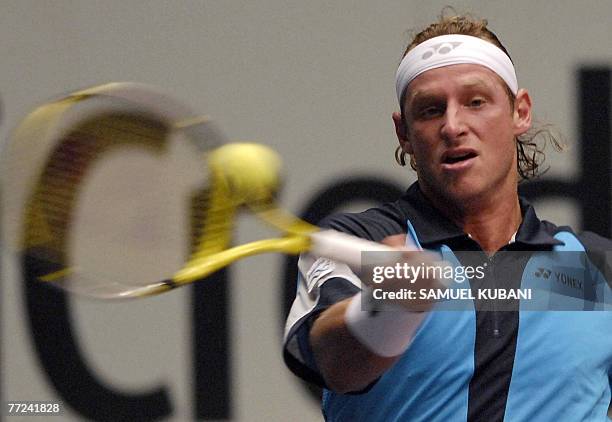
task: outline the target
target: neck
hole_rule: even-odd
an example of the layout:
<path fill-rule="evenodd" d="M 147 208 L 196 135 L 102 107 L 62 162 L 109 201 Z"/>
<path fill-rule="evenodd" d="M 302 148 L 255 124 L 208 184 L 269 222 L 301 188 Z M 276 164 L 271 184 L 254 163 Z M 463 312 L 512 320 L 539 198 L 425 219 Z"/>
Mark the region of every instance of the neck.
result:
<path fill-rule="evenodd" d="M 501 248 L 509 243 L 512 237 L 516 232 L 522 220 L 522 216 L 518 196 L 516 196 L 504 204 L 484 210 L 479 211 L 478 214 L 470 213 L 465 214 L 454 220 L 458 225 L 476 241 L 487 254 L 492 255 Z"/>
<path fill-rule="evenodd" d="M 448 207 L 448 202 L 439 203 L 437 195 L 429 196 L 436 207 L 467 234 L 475 240 L 487 254 L 491 255 L 504 246 L 508 244 L 522 222 L 522 216 L 516 188 L 512 194 L 504 193 L 489 195 L 485 198 L 475 198 L 459 201 L 452 201 L 454 207 Z"/>

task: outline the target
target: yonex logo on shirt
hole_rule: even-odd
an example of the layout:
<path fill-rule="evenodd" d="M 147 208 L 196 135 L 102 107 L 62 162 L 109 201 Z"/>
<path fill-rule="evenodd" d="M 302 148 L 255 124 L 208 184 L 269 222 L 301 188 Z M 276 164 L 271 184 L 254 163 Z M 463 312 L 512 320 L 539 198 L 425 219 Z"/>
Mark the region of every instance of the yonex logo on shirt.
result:
<path fill-rule="evenodd" d="M 538 268 L 534 275 L 539 278 L 549 279 L 552 272 L 553 271 L 543 268 Z"/>
<path fill-rule="evenodd" d="M 561 284 L 578 290 L 582 289 L 583 285 L 583 281 L 564 272 L 560 271 L 553 271 L 549 269 L 543 268 L 538 268 L 533 275 L 538 278 L 550 279 L 551 275 L 554 276 L 553 280 Z"/>
<path fill-rule="evenodd" d="M 555 271 L 554 274 L 557 282 L 564 285 L 578 290 L 582 290 L 583 285 L 583 281 L 577 278 L 560 271 Z"/>

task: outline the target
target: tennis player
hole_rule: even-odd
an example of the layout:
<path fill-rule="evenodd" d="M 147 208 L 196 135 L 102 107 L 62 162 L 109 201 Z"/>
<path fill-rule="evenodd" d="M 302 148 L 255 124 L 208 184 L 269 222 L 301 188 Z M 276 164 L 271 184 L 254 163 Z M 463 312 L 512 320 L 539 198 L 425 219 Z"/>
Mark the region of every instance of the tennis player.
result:
<path fill-rule="evenodd" d="M 286 325 L 284 356 L 288 367 L 299 376 L 323 387 L 323 413 L 329 421 L 605 421 L 611 397 L 612 361 L 612 312 L 601 312 L 611 296 L 609 262 L 612 242 L 592 233 L 580 233 L 539 219 L 531 205 L 518 195 L 518 183 L 537 174 L 541 150 L 530 137 L 532 104 L 528 91 L 519 87 L 511 57 L 485 21 L 463 16 L 443 17 L 418 34 L 409 45 L 397 71 L 396 85 L 400 111 L 392 114 L 400 147 L 395 156 L 402 165 L 409 161 L 419 178 L 399 200 L 360 213 L 336 215 L 326 221 L 326 226 L 365 238 L 398 246 L 406 242 L 443 255 L 447 260 L 482 269 L 467 281 L 472 295 L 485 288 L 490 292 L 544 291 L 546 301 L 530 307 L 529 297 L 510 296 L 500 302 L 492 295 L 463 298 L 464 310 L 445 312 L 441 300 L 414 312 L 409 299 L 385 301 L 394 312 L 372 312 L 364 308 L 364 298 L 372 298 L 373 288 L 362 288 L 361 282 L 372 286 L 372 280 L 360 280 L 346 265 L 306 254 L 300 257 L 298 291 Z"/>

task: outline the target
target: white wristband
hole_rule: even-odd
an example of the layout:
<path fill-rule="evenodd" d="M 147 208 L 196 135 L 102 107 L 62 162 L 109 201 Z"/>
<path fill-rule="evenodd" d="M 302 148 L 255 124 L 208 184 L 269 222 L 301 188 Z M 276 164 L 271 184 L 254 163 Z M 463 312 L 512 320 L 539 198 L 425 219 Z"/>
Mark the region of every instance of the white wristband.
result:
<path fill-rule="evenodd" d="M 402 354 L 409 346 L 416 331 L 428 312 L 413 312 L 401 309 L 390 311 L 380 311 L 373 313 L 362 310 L 362 293 L 360 292 L 351 300 L 345 313 L 345 322 L 350 333 L 370 351 L 382 357 L 393 357 Z"/>

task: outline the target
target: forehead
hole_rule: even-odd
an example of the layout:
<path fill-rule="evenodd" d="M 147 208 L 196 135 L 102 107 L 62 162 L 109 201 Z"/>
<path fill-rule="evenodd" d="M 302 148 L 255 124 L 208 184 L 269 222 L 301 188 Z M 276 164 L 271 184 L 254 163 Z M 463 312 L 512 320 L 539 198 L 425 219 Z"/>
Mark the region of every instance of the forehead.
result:
<path fill-rule="evenodd" d="M 407 86 L 405 97 L 405 104 L 412 102 L 415 98 L 430 94 L 431 95 L 440 95 L 473 88 L 479 88 L 484 90 L 488 90 L 491 94 L 506 94 L 506 86 L 504 81 L 493 71 L 483 66 L 475 64 L 457 64 L 429 70 L 418 76 Z"/>

